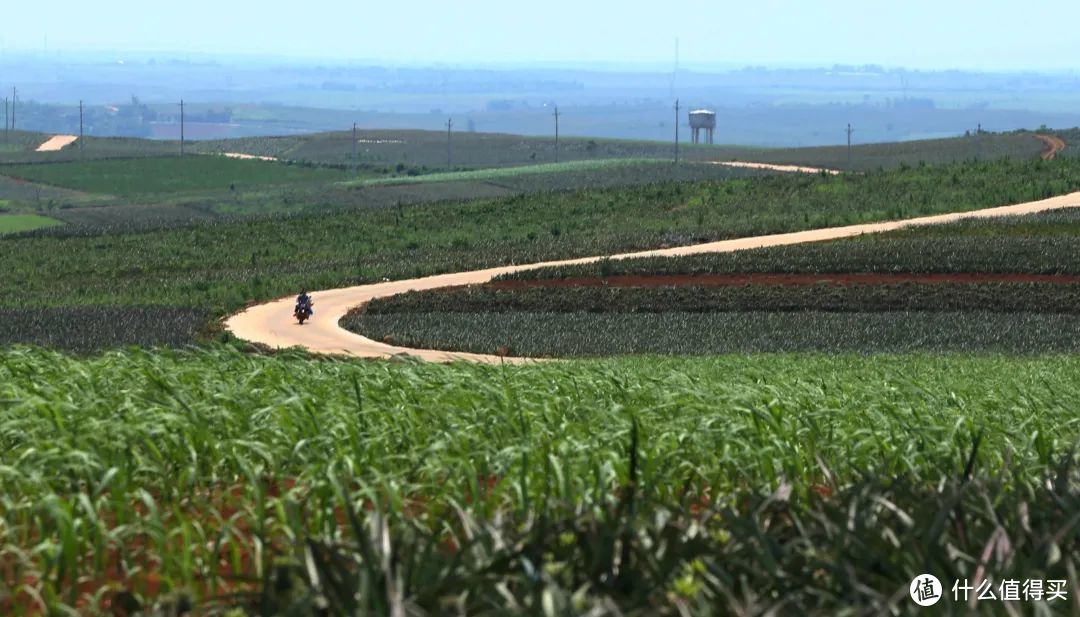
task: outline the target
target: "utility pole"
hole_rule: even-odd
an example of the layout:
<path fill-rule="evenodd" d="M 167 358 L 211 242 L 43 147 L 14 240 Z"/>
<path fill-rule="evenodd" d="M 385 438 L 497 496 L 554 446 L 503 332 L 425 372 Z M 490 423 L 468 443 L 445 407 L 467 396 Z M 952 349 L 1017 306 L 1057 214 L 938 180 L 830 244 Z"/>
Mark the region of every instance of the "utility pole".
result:
<path fill-rule="evenodd" d="M 357 143 L 357 125 L 354 121 L 352 129 L 352 158 L 354 173 L 358 173 Z"/>
<path fill-rule="evenodd" d="M 852 153 L 851 149 L 852 143 L 852 136 L 853 130 L 849 122 L 846 129 L 847 137 L 847 167 L 848 171 L 851 171 L 852 161 Z"/>
<path fill-rule="evenodd" d="M 451 134 L 453 123 L 452 117 L 447 120 L 447 167 L 450 168 L 452 163 L 451 152 Z"/>
<path fill-rule="evenodd" d="M 679 163 L 679 131 L 680 109 L 680 103 L 678 98 L 675 103 L 675 163 Z"/>
<path fill-rule="evenodd" d="M 555 130 L 555 163 L 559 163 L 559 120 L 560 114 L 557 105 L 554 108 Z"/>
<path fill-rule="evenodd" d="M 180 153 L 183 157 L 185 153 L 185 108 L 183 99 L 181 99 L 180 104 L 181 123 L 180 124 Z"/>
<path fill-rule="evenodd" d="M 12 90 L 11 118 L 11 131 L 14 131 L 16 128 L 16 115 L 17 95 L 17 91 L 15 87 L 13 87 Z"/>
<path fill-rule="evenodd" d="M 79 105 L 79 138 L 78 142 L 79 144 L 80 156 L 82 154 L 84 142 L 84 104 L 82 100 L 80 100 Z"/>

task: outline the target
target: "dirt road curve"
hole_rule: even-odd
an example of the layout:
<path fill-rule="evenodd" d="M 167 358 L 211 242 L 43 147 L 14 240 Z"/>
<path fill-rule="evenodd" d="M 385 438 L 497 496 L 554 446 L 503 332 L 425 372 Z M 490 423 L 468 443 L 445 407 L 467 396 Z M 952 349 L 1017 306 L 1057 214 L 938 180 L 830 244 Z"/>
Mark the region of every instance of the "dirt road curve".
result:
<path fill-rule="evenodd" d="M 483 283 L 500 274 L 554 265 L 580 264 L 597 261 L 601 256 L 560 261 L 503 267 L 409 280 L 386 282 L 310 293 L 315 303 L 315 316 L 306 324 L 300 327 L 291 316 L 294 298 L 289 297 L 251 307 L 228 318 L 225 323 L 227 330 L 242 339 L 276 348 L 299 346 L 316 353 L 353 355 L 357 357 L 384 358 L 399 354 L 407 354 L 431 361 L 521 362 L 527 359 L 506 359 L 495 356 L 395 347 L 363 337 L 339 327 L 338 322 L 349 310 L 376 298 L 417 290 L 459 285 Z M 936 224 L 974 218 L 986 218 L 1035 213 L 1065 207 L 1080 207 L 1080 192 L 1040 201 L 968 212 L 929 216 L 905 220 L 838 227 L 739 239 L 610 256 L 615 259 L 652 256 L 669 256 L 732 251 L 828 240 L 893 230 L 907 226 Z"/>
<path fill-rule="evenodd" d="M 54 135 L 35 150 L 38 152 L 49 152 L 58 151 L 75 142 L 79 138 L 74 135 Z"/>
<path fill-rule="evenodd" d="M 1044 160 L 1052 160 L 1057 156 L 1055 155 L 1066 147 L 1066 143 L 1060 138 L 1056 136 L 1043 134 L 1039 134 L 1035 136 L 1046 145 L 1046 149 L 1041 154 L 1041 158 Z"/>

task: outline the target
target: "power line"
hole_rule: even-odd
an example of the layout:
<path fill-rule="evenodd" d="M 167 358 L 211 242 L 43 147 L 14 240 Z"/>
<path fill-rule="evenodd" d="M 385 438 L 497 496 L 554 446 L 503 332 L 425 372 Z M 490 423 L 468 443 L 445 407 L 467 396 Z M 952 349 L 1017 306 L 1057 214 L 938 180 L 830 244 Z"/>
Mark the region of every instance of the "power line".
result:
<path fill-rule="evenodd" d="M 181 117 L 180 128 L 180 142 L 181 156 L 184 156 L 185 152 L 185 106 L 184 101 L 185 100 L 181 99 L 180 104 L 180 113 Z"/>
<path fill-rule="evenodd" d="M 555 130 L 555 163 L 559 163 L 559 121 L 560 113 L 556 104 L 554 108 Z"/>
<path fill-rule="evenodd" d="M 447 120 L 447 166 L 449 169 L 452 165 L 451 146 L 451 134 L 453 123 L 452 117 Z"/>
<path fill-rule="evenodd" d="M 847 167 L 848 171 L 851 171 L 852 163 L 852 136 L 853 130 L 850 123 L 849 123 L 846 130 L 847 136 Z"/>
<path fill-rule="evenodd" d="M 678 98 L 675 103 L 675 163 L 679 163 L 679 130 L 680 108 L 680 103 Z"/>

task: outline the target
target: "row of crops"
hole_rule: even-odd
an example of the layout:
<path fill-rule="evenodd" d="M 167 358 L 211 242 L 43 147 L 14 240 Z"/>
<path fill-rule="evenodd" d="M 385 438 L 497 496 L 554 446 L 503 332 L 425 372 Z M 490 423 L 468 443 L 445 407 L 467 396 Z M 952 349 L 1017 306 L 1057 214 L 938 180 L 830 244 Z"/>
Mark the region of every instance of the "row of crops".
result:
<path fill-rule="evenodd" d="M 348 316 L 343 325 L 368 337 L 407 346 L 541 357 L 602 356 L 612 354 L 701 354 L 743 352 L 899 352 L 922 351 L 1036 353 L 1077 351 L 1080 332 L 1076 316 L 1080 303 L 1075 276 L 1080 272 L 1080 209 L 1064 210 L 994 221 L 973 221 L 824 243 L 670 258 L 629 259 L 517 272 L 491 285 L 409 293 L 376 300 Z M 767 273 L 781 273 L 771 285 Z"/>
<path fill-rule="evenodd" d="M 764 172 L 701 164 L 673 165 L 669 162 L 600 161 L 592 165 L 534 166 L 504 170 L 417 175 L 415 167 L 401 171 L 363 166 L 355 174 L 350 170 L 202 156 L 95 160 L 44 165 L 11 165 L 0 168 L 0 172 L 18 177 L 0 176 L 0 200 L 8 200 L 21 211 L 49 212 L 80 228 L 78 233 L 101 233 L 123 228 L 145 230 L 194 222 L 173 217 L 162 220 L 156 213 L 168 208 L 200 212 L 200 218 L 260 217 L 301 213 L 325 213 L 343 209 L 392 207 L 439 202 L 500 198 L 516 195 L 633 186 L 661 182 L 696 182 L 755 177 Z"/>
<path fill-rule="evenodd" d="M 212 190 L 227 191 L 238 187 L 244 190 L 270 185 L 300 182 L 321 183 L 344 180 L 349 176 L 338 170 L 308 168 L 255 160 L 240 160 L 221 157 L 188 156 L 184 157 L 150 157 L 133 159 L 99 160 L 43 165 L 8 165 L 0 169 L 3 174 L 35 182 L 93 193 L 108 195 L 127 196 Z"/>
<path fill-rule="evenodd" d="M 765 248 L 735 252 L 684 256 L 601 261 L 597 263 L 526 270 L 499 277 L 506 280 L 530 280 L 649 275 L 749 274 L 756 273 L 934 273 L 938 274 L 987 273 L 1080 274 L 1080 208 L 1065 208 L 1040 214 L 985 220 L 972 220 L 943 225 L 912 228 L 836 241 Z"/>
<path fill-rule="evenodd" d="M 206 310 L 188 308 L 127 306 L 123 307 L 103 307 L 87 306 L 44 308 L 27 305 L 19 307 L 17 299 L 10 308 L 0 308 L 0 348 L 14 344 L 37 345 L 79 353 L 90 353 L 105 349 L 135 345 L 148 347 L 159 346 L 181 346 L 192 343 L 201 334 L 209 334 L 211 330 L 208 325 L 210 315 Z"/>
<path fill-rule="evenodd" d="M 549 358 L 604 357 L 615 355 L 704 355 L 740 353 L 1000 353 L 1017 354 L 1074 353 L 1080 350 L 1080 317 L 1074 314 L 1002 313 L 980 311 L 944 312 L 831 312 L 813 311 L 783 312 L 757 310 L 740 312 L 585 313 L 514 312 L 353 314 L 341 325 L 366 337 L 404 347 L 461 351 L 497 355 Z"/>
<path fill-rule="evenodd" d="M 311 360 L 292 354 L 254 356 L 218 348 L 184 353 L 129 351 L 82 359 L 26 348 L 0 352 L 0 608 L 4 615 L 129 612 L 158 603 L 210 613 L 236 606 L 252 614 L 508 614 L 753 614 L 799 610 L 800 614 L 889 613 L 905 610 L 912 576 L 929 571 L 943 579 L 1064 579 L 1072 602 L 1078 562 L 1076 439 L 1077 361 L 1071 358 L 782 356 L 623 360 L 499 367 Z M 1067 614 L 1073 605 L 1044 602 L 1039 610 Z M 973 611 L 976 605 L 946 604 L 949 613 Z"/>
<path fill-rule="evenodd" d="M 1070 279 L 1069 285 L 1050 282 L 969 284 L 965 283 L 833 284 L 762 285 L 753 283 L 715 286 L 698 286 L 690 277 L 675 284 L 644 287 L 599 286 L 502 288 L 487 286 L 476 286 L 408 293 L 376 299 L 363 307 L 362 312 L 369 314 L 415 313 L 507 313 L 520 312 L 543 313 L 692 313 L 758 311 L 784 311 L 869 312 L 900 311 L 945 312 L 965 311 L 1063 313 L 1080 313 L 1080 279 Z"/>

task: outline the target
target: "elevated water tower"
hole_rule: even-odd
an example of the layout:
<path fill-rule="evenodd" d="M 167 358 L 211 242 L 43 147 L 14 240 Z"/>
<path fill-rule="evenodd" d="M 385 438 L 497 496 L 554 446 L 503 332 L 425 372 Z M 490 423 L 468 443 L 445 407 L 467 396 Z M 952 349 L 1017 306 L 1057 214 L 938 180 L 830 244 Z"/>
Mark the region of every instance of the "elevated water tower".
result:
<path fill-rule="evenodd" d="M 716 115 L 713 111 L 702 109 L 694 110 L 689 113 L 689 120 L 692 131 L 692 140 L 695 145 L 701 143 L 700 138 L 700 134 L 702 130 L 706 130 L 706 143 L 712 145 L 714 142 L 714 132 L 716 125 Z"/>

